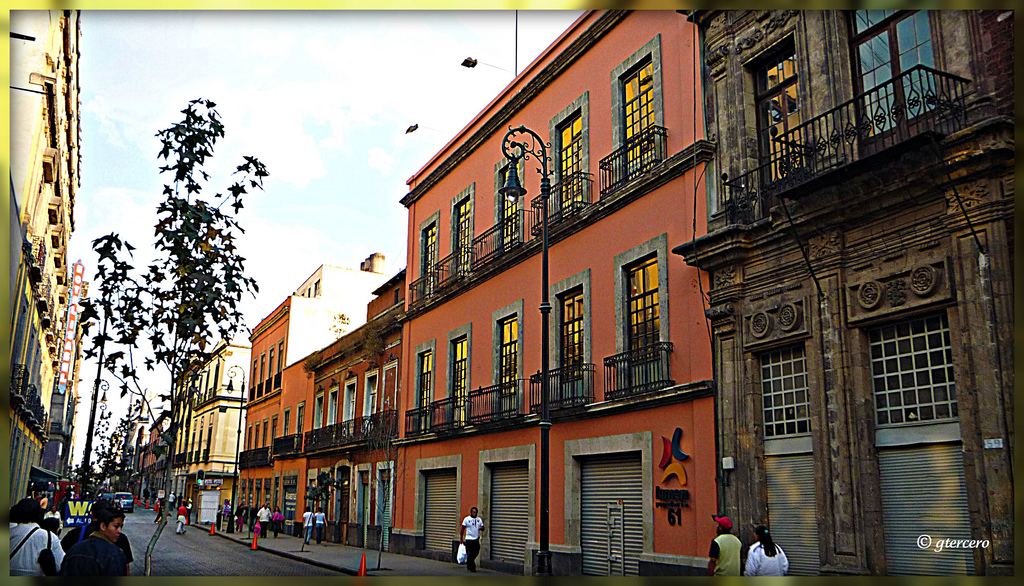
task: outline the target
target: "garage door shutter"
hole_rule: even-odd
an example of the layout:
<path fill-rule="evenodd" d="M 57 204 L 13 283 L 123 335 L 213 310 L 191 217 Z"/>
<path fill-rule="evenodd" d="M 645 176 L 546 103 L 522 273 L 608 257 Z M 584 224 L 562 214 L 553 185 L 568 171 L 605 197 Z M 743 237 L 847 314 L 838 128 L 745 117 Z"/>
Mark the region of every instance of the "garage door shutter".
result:
<path fill-rule="evenodd" d="M 971 539 L 970 522 L 964 478 L 963 459 L 960 444 L 939 444 L 930 446 L 878 451 L 888 575 L 962 575 L 974 573 L 972 549 L 944 549 L 940 552 L 930 549 L 920 549 L 916 543 L 919 536 L 928 535 L 933 539 Z"/>
<path fill-rule="evenodd" d="M 818 575 L 820 570 L 819 549 L 813 459 L 812 454 L 765 458 L 768 493 L 768 506 L 770 530 L 774 539 L 783 549 L 790 563 L 789 575 Z"/>
<path fill-rule="evenodd" d="M 583 562 L 583 573 L 589 575 L 638 575 L 639 557 L 643 549 L 642 469 L 639 453 L 609 455 L 584 459 L 581 463 L 581 539 Z"/>
<path fill-rule="evenodd" d="M 427 473 L 425 481 L 425 544 L 427 550 L 443 552 L 450 552 L 453 539 L 457 538 L 460 519 L 456 491 L 457 477 L 455 468 Z"/>
<path fill-rule="evenodd" d="M 490 511 L 491 521 L 488 529 L 490 538 L 490 555 L 492 559 L 516 563 L 523 563 L 525 546 L 527 540 L 529 527 L 529 496 L 530 492 L 528 463 L 524 462 L 494 465 L 491 474 L 491 496 Z"/>

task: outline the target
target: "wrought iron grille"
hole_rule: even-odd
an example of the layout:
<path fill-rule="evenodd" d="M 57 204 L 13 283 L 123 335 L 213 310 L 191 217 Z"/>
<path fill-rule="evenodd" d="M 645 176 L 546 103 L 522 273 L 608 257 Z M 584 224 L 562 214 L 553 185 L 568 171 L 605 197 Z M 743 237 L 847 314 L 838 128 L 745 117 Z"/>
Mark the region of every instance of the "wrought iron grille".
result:
<path fill-rule="evenodd" d="M 673 346 L 671 342 L 659 342 L 654 344 L 604 358 L 605 372 L 605 398 L 609 400 L 646 393 L 667 387 L 675 383 L 670 377 L 669 361 Z"/>
<path fill-rule="evenodd" d="M 239 455 L 239 468 L 242 469 L 257 467 L 269 466 L 272 461 L 270 450 L 270 446 L 243 451 Z"/>
<path fill-rule="evenodd" d="M 280 437 L 275 438 L 273 444 L 273 455 L 275 458 L 284 456 L 295 455 L 302 452 L 303 440 L 303 433 L 296 433 Z"/>
<path fill-rule="evenodd" d="M 432 267 L 427 274 L 411 282 L 410 287 L 410 304 L 416 304 L 422 302 L 432 296 L 436 288 L 437 280 L 437 271 Z"/>
<path fill-rule="evenodd" d="M 473 259 L 472 268 L 476 270 L 490 262 L 512 251 L 522 243 L 522 237 L 521 230 L 523 210 L 516 210 L 480 235 L 473 240 Z"/>
<path fill-rule="evenodd" d="M 438 261 L 435 268 L 436 274 L 436 282 L 437 290 L 443 289 L 456 283 L 466 276 L 471 272 L 473 248 L 471 247 L 464 250 L 459 249 Z"/>
<path fill-rule="evenodd" d="M 565 176 L 557 183 L 552 186 L 548 206 L 548 223 L 550 228 L 564 222 L 588 208 L 592 202 L 592 174 L 580 172 Z M 541 197 L 532 199 L 531 206 L 535 211 L 531 216 L 531 233 L 535 236 L 542 235 L 541 214 Z"/>
<path fill-rule="evenodd" d="M 492 421 L 509 419 L 518 417 L 524 414 L 523 403 L 523 395 L 524 379 L 515 379 L 510 381 L 487 387 L 483 387 L 469 393 L 469 422 L 473 424 L 487 423 Z"/>
<path fill-rule="evenodd" d="M 425 433 L 430 430 L 430 416 L 431 410 L 429 405 L 424 407 L 406 411 L 406 423 L 405 430 L 407 436 L 413 436 Z"/>
<path fill-rule="evenodd" d="M 666 143 L 667 129 L 660 126 L 650 126 L 635 136 L 626 141 L 623 145 L 600 162 L 601 188 L 600 192 L 602 197 L 611 193 L 623 185 L 639 176 L 666 158 Z"/>
<path fill-rule="evenodd" d="M 449 431 L 465 426 L 467 418 L 468 404 L 465 396 L 455 396 L 432 402 L 429 408 L 430 431 L 440 432 Z"/>
<path fill-rule="evenodd" d="M 966 126 L 965 93 L 969 80 L 922 65 L 917 65 L 906 72 L 782 134 L 771 139 L 778 146 L 759 166 L 732 179 L 723 176 L 724 189 L 721 204 L 728 222 L 746 224 L 768 216 L 769 209 L 777 203 L 779 195 L 824 174 L 926 133 L 946 135 Z"/>
<path fill-rule="evenodd" d="M 594 391 L 593 380 L 595 369 L 595 365 L 591 363 L 578 363 L 549 371 L 549 407 L 551 411 L 583 406 L 592 403 L 594 399 Z M 530 376 L 530 411 L 535 414 L 540 412 L 542 399 L 541 390 L 542 374 L 538 372 Z"/>
<path fill-rule="evenodd" d="M 274 388 L 276 389 L 281 387 L 281 382 L 282 374 L 283 373 L 279 372 L 278 373 L 274 375 Z"/>

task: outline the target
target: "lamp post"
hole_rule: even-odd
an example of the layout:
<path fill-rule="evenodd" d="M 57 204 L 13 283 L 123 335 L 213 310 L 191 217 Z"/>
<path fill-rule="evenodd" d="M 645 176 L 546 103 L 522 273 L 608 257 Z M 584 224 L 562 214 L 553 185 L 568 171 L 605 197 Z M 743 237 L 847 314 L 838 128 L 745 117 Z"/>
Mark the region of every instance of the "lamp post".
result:
<path fill-rule="evenodd" d="M 238 491 L 239 475 L 239 466 L 240 440 L 242 425 L 242 416 L 244 411 L 245 393 L 245 386 L 244 369 L 235 364 L 227 370 L 229 380 L 227 389 L 229 393 L 234 392 L 233 381 L 235 377 L 241 375 L 242 379 L 238 409 L 239 409 L 239 415 L 236 438 L 236 450 L 233 481 L 231 503 L 236 512 L 238 509 L 238 503 L 236 499 L 236 495 Z M 227 528 L 227 532 L 233 533 L 234 524 L 229 516 Z"/>
<path fill-rule="evenodd" d="M 510 127 L 502 142 L 502 152 L 510 162 L 504 186 L 498 192 L 512 202 L 525 195 L 526 191 L 520 183 L 517 172 L 517 164 L 520 159 L 529 160 L 532 155 L 542 164 L 538 170 L 541 174 L 540 193 L 542 220 L 542 285 L 540 309 L 541 317 L 541 395 L 540 434 L 541 454 L 540 535 L 535 574 L 541 576 L 551 576 L 551 555 L 549 547 L 549 432 L 551 425 L 549 414 L 549 322 L 551 307 L 549 300 L 548 224 L 548 203 L 550 195 L 550 186 L 547 151 L 551 144 L 546 144 L 537 133 L 521 125 L 514 129 Z M 513 140 L 518 134 L 529 140 L 519 141 Z"/>

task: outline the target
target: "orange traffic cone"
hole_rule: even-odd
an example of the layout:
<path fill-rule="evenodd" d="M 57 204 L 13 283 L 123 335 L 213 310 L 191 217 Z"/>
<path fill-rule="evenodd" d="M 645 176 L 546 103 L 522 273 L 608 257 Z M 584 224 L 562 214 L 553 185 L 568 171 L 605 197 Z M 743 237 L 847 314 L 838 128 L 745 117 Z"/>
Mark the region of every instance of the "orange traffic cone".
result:
<path fill-rule="evenodd" d="M 254 534 L 253 539 L 251 547 L 251 550 L 256 550 L 258 549 L 257 542 L 258 536 L 258 532 Z"/>
<path fill-rule="evenodd" d="M 216 523 L 211 523 L 211 526 L 209 535 L 215 535 L 215 527 Z"/>
<path fill-rule="evenodd" d="M 363 551 L 360 566 L 358 571 L 357 576 L 367 576 L 366 563 L 366 555 Z"/>

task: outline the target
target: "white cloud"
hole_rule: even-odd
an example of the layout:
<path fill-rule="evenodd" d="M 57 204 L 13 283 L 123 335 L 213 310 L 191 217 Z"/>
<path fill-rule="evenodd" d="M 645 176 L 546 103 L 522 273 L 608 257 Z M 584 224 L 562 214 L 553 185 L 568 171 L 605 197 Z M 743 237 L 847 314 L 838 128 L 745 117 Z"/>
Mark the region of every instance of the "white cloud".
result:
<path fill-rule="evenodd" d="M 386 177 L 390 175 L 394 166 L 395 158 L 390 155 L 381 147 L 373 147 L 368 153 L 368 159 L 367 163 L 370 168 L 380 171 L 381 175 Z"/>

